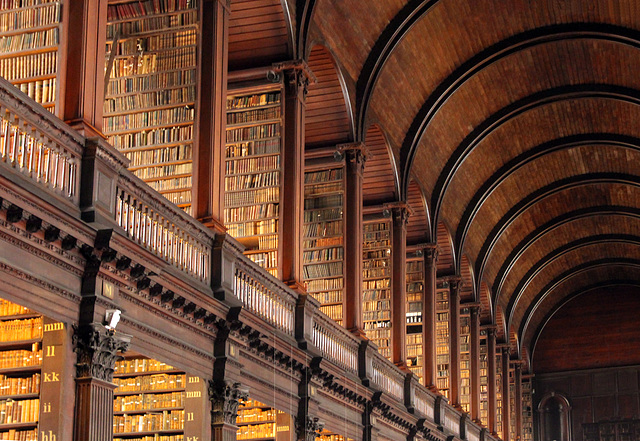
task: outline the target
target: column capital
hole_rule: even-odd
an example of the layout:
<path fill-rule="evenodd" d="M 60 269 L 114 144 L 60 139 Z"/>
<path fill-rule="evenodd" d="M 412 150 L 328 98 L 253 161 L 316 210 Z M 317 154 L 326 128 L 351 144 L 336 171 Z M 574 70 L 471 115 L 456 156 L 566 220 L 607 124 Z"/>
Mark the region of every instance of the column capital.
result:
<path fill-rule="evenodd" d="M 76 373 L 76 378 L 92 378 L 109 382 L 112 382 L 114 369 L 116 361 L 122 357 L 118 354 L 124 352 L 128 349 L 131 338 L 131 336 L 124 334 L 116 334 L 115 331 L 107 329 L 104 325 L 96 323 L 92 323 L 86 325 L 74 326 L 73 340 L 74 350 L 77 354 Z"/>
<path fill-rule="evenodd" d="M 347 164 L 357 165 L 363 168 L 367 160 L 371 158 L 371 154 L 364 143 L 358 142 L 354 143 L 340 144 L 336 146 L 336 153 L 343 155 L 345 160 Z"/>
<path fill-rule="evenodd" d="M 396 202 L 383 204 L 383 210 L 390 210 L 394 224 L 400 225 L 406 227 L 409 217 L 413 214 L 413 210 L 411 208 L 407 203 L 402 201 Z"/>
<path fill-rule="evenodd" d="M 508 357 L 510 356 L 511 350 L 510 346 L 507 344 L 502 344 L 497 346 L 499 347 L 497 348 L 501 349 L 503 356 Z"/>
<path fill-rule="evenodd" d="M 291 60 L 275 63 L 272 64 L 272 68 L 268 75 L 274 82 L 279 82 L 283 73 L 286 77 L 286 84 L 296 90 L 303 90 L 303 97 L 306 97 L 309 85 L 317 83 L 317 79 L 313 73 L 305 60 L 301 59 Z"/>
<path fill-rule="evenodd" d="M 239 383 L 226 380 L 220 381 L 210 380 L 208 390 L 209 394 L 209 398 L 212 404 L 212 423 L 236 425 L 237 412 L 241 400 L 248 400 L 249 392 L 247 387 L 243 386 Z"/>
<path fill-rule="evenodd" d="M 434 264 L 437 262 L 439 254 L 439 248 L 437 243 L 426 243 L 415 246 L 419 249 L 417 250 L 421 250 L 424 256 L 425 260 L 430 264 Z"/>
<path fill-rule="evenodd" d="M 326 424 L 318 419 L 320 418 L 316 417 L 306 416 L 305 421 L 301 422 L 299 418 L 296 418 L 295 422 L 295 426 L 297 435 L 297 439 L 301 441 L 313 441 L 320 436 L 320 432 L 321 432 Z"/>

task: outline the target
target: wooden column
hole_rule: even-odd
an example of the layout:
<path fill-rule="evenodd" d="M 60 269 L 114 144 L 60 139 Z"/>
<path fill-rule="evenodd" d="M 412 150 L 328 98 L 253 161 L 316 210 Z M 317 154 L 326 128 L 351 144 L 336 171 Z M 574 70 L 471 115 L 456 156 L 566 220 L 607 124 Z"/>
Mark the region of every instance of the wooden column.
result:
<path fill-rule="evenodd" d="M 471 395 L 470 404 L 471 417 L 474 422 L 481 423 L 480 414 L 480 328 L 480 306 L 472 306 L 470 310 L 470 369 Z"/>
<path fill-rule="evenodd" d="M 61 57 L 59 61 L 60 73 L 58 80 L 59 100 L 59 116 L 83 135 L 89 137 L 102 136 L 105 77 L 105 56 L 107 12 L 107 0 L 76 0 L 65 3 L 64 9 Z"/>
<path fill-rule="evenodd" d="M 497 436 L 497 432 L 496 421 L 497 417 L 496 376 L 496 328 L 492 326 L 487 328 L 487 346 L 488 368 L 488 429 L 493 436 Z"/>
<path fill-rule="evenodd" d="M 522 399 L 522 365 L 520 361 L 515 363 L 514 371 L 515 387 L 515 404 L 516 408 L 514 414 L 515 412 L 516 440 L 513 441 L 519 441 L 522 437 L 522 418 L 523 414 Z"/>
<path fill-rule="evenodd" d="M 221 0 L 204 0 L 201 7 L 200 47 L 198 64 L 199 70 L 199 90 L 196 107 L 198 111 L 195 134 L 193 199 L 194 203 L 193 210 L 194 216 L 208 227 L 220 232 L 224 232 L 224 197 L 226 122 L 227 81 L 228 73 L 228 56 L 229 10 L 228 2 Z"/>
<path fill-rule="evenodd" d="M 362 215 L 363 195 L 362 190 L 363 172 L 365 163 L 368 153 L 363 143 L 339 145 L 337 149 L 345 155 L 345 211 L 344 216 L 345 226 L 344 247 L 345 251 L 344 266 L 345 281 L 344 322 L 345 327 L 357 336 L 364 337 L 362 310 L 362 287 L 363 283 L 362 256 L 363 236 Z"/>
<path fill-rule="evenodd" d="M 119 357 L 118 353 L 126 351 L 129 345 L 130 336 L 118 334 L 101 324 L 92 323 L 85 325 L 81 325 L 77 328 L 74 337 L 77 355 L 76 373 L 76 398 L 74 422 L 74 440 L 92 441 L 110 441 L 113 437 L 113 392 L 116 387 L 112 382 L 115 363 Z"/>
<path fill-rule="evenodd" d="M 391 304 L 392 308 L 391 349 L 392 362 L 402 369 L 409 370 L 406 364 L 407 355 L 406 344 L 406 228 L 409 216 L 411 215 L 410 208 L 404 203 L 389 205 L 384 205 L 392 212 L 392 241 Z"/>
<path fill-rule="evenodd" d="M 450 402 L 456 409 L 461 410 L 460 399 L 460 291 L 463 283 L 460 277 L 453 277 L 449 279 L 449 292 L 450 290 L 449 303 L 450 351 Z"/>
<path fill-rule="evenodd" d="M 308 84 L 316 80 L 304 60 L 297 60 L 274 65 L 274 71 L 282 74 L 284 78 L 284 142 L 281 160 L 282 167 L 280 227 L 282 240 L 279 248 L 282 276 L 282 280 L 292 288 L 300 292 L 305 292 L 302 273 L 302 232 L 304 208 L 304 156 L 305 134 L 305 102 Z"/>
<path fill-rule="evenodd" d="M 424 385 L 433 391 L 437 390 L 436 383 L 436 375 L 437 371 L 436 360 L 436 324 L 435 304 L 436 294 L 436 276 L 438 253 L 437 244 L 431 244 L 424 248 L 424 286 L 422 315 L 423 327 L 422 332 L 423 344 Z"/>
<path fill-rule="evenodd" d="M 210 399 L 212 403 L 212 441 L 235 441 L 238 428 L 236 424 L 237 414 L 240 401 L 248 399 L 248 389 L 238 382 L 224 381 L 211 381 L 209 388 Z"/>
<path fill-rule="evenodd" d="M 510 399 L 509 380 L 510 358 L 510 348 L 506 345 L 501 347 L 502 355 L 502 421 L 503 441 L 510 441 Z"/>

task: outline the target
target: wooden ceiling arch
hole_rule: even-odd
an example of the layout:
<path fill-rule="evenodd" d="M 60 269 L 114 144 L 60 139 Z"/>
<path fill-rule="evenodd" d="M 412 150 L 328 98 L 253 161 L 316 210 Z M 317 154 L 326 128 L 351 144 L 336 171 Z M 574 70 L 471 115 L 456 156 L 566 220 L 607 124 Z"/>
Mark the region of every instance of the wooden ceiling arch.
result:
<path fill-rule="evenodd" d="M 620 259 L 592 261 L 570 270 L 553 281 L 549 285 L 538 297 L 535 304 L 530 305 L 525 315 L 526 319 L 519 326 L 518 333 L 521 337 L 521 347 L 528 348 L 530 353 L 534 354 L 533 340 L 536 335 L 554 310 L 566 300 L 585 291 L 594 287 L 611 286 L 618 284 L 640 285 L 640 262 L 636 259 Z M 554 291 L 556 296 L 562 300 L 554 302 Z"/>
<path fill-rule="evenodd" d="M 433 242 L 429 234 L 431 230 L 429 214 L 427 210 L 426 203 L 423 192 L 417 181 L 413 180 L 409 185 L 406 202 L 413 212 L 408 220 L 407 227 L 407 236 L 406 240 L 408 245 L 413 245 Z"/>
<path fill-rule="evenodd" d="M 365 163 L 363 177 L 363 205 L 378 205 L 399 200 L 399 193 L 398 188 L 399 184 L 396 166 L 396 162 L 390 149 L 385 134 L 381 128 L 376 125 L 372 125 L 368 130 L 365 142 L 369 155 Z"/>

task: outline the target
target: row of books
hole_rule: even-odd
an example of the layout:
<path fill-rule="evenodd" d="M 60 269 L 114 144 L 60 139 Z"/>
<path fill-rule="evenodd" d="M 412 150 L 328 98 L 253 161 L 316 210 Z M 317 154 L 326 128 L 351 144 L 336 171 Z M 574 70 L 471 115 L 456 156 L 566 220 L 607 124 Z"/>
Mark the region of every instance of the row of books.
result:
<path fill-rule="evenodd" d="M 414 315 L 407 314 L 406 319 L 406 323 L 409 324 L 415 324 L 422 323 L 422 315 L 423 314 L 419 313 Z"/>
<path fill-rule="evenodd" d="M 277 252 L 273 251 L 269 251 L 267 252 L 261 252 L 248 254 L 247 257 L 262 268 L 278 268 L 278 263 Z"/>
<path fill-rule="evenodd" d="M 343 307 L 341 303 L 337 305 L 321 305 L 320 310 L 330 318 L 337 321 L 342 319 L 343 315 Z"/>
<path fill-rule="evenodd" d="M 363 307 L 367 310 L 371 311 L 385 309 L 390 309 L 391 306 L 390 299 L 385 299 L 387 300 L 368 301 L 364 301 L 363 303 Z"/>
<path fill-rule="evenodd" d="M 166 90 L 176 87 L 195 86 L 197 77 L 196 70 L 191 68 L 166 72 L 156 72 L 148 75 L 137 77 L 111 78 L 108 83 L 107 95 L 112 96 L 125 94 L 138 93 L 143 91 L 160 90 Z"/>
<path fill-rule="evenodd" d="M 171 202 L 177 205 L 191 203 L 191 189 L 186 190 L 171 192 L 163 193 L 163 196 Z M 187 211 L 187 214 L 190 214 L 190 211 Z"/>
<path fill-rule="evenodd" d="M 237 238 L 243 237 L 270 235 L 267 237 L 260 237 L 258 241 L 263 240 L 268 241 L 263 243 L 268 248 L 276 248 L 276 246 L 270 241 L 277 240 L 277 235 L 273 234 L 277 232 L 278 219 L 273 218 L 269 219 L 227 225 L 227 230 L 230 235 Z"/>
<path fill-rule="evenodd" d="M 169 190 L 184 189 L 190 189 L 192 186 L 192 176 L 187 176 L 185 177 L 159 180 L 157 181 L 148 182 L 148 185 L 155 190 L 161 192 Z"/>
<path fill-rule="evenodd" d="M 416 357 L 421 354 L 422 354 L 422 345 L 411 345 L 406 348 L 408 357 Z M 417 365 L 417 361 L 416 359 L 416 363 Z"/>
<path fill-rule="evenodd" d="M 52 25 L 56 25 L 60 22 L 61 12 L 61 6 L 59 2 L 51 2 L 29 8 L 23 8 L 18 10 L 0 14 L 0 32 L 9 32 L 19 30 L 28 30 L 33 28 L 44 27 Z M 4 11 L 7 9 L 0 9 Z"/>
<path fill-rule="evenodd" d="M 11 429 L 7 431 L 0 431 L 0 439 L 10 441 L 38 441 L 38 430 L 36 427 L 35 429 L 25 430 L 21 430 Z"/>
<path fill-rule="evenodd" d="M 132 359 L 126 359 L 118 361 L 115 364 L 114 371 L 116 375 L 121 374 L 138 373 L 173 370 L 173 367 L 163 362 L 157 360 L 144 358 L 134 358 Z"/>
<path fill-rule="evenodd" d="M 139 132 L 114 135 L 108 137 L 109 143 L 119 150 L 127 149 L 151 147 L 166 144 L 170 144 L 182 142 L 191 142 L 193 129 L 192 125 L 188 125 L 177 127 L 161 127 L 150 130 L 143 130 Z"/>
<path fill-rule="evenodd" d="M 384 290 L 365 290 L 363 293 L 363 301 L 369 301 L 385 299 L 389 299 L 390 297 L 390 290 L 386 289 Z"/>
<path fill-rule="evenodd" d="M 334 237 L 322 237 L 314 239 L 307 239 L 303 241 L 303 248 L 306 249 L 321 248 L 325 247 L 343 245 L 343 236 L 336 236 Z"/>
<path fill-rule="evenodd" d="M 193 9 L 175 13 L 171 15 L 153 16 L 146 16 L 130 21 L 110 23 L 107 28 L 107 39 L 112 40 L 117 33 L 125 36 L 143 33 L 150 33 L 158 31 L 163 31 L 187 27 L 197 24 L 197 11 Z"/>
<path fill-rule="evenodd" d="M 10 399 L 0 400 L 0 424 L 9 424 L 22 423 L 37 422 L 39 415 L 39 399 L 35 399 L 21 400 L 17 401 Z"/>
<path fill-rule="evenodd" d="M 316 280 L 306 281 L 307 291 L 311 292 L 326 291 L 327 300 L 320 302 L 327 303 L 341 301 L 342 297 L 342 291 L 337 291 L 343 288 L 343 278 L 332 278 L 334 279 Z M 332 296 L 339 296 L 340 300 L 329 300 L 335 297 Z"/>
<path fill-rule="evenodd" d="M 130 167 L 134 167 L 149 164 L 153 164 L 160 165 L 168 162 L 187 161 L 192 159 L 192 144 L 183 144 L 176 146 L 146 150 L 130 152 L 125 153 L 125 155 L 130 161 Z"/>
<path fill-rule="evenodd" d="M 275 423 L 263 423 L 265 424 L 250 425 L 240 426 L 237 431 L 236 439 L 240 440 L 244 440 L 258 438 L 275 438 Z"/>
<path fill-rule="evenodd" d="M 229 159 L 258 155 L 265 155 L 276 154 L 280 152 L 280 139 L 269 139 L 267 140 L 259 140 L 229 144 L 226 147 L 226 158 Z"/>
<path fill-rule="evenodd" d="M 188 47 L 156 53 L 143 53 L 142 55 L 128 56 L 114 59 L 112 68 L 110 78 L 118 78 L 127 76 L 146 75 L 161 71 L 168 71 L 192 67 L 196 62 L 196 52 L 194 47 Z"/>
<path fill-rule="evenodd" d="M 422 292 L 421 290 L 411 291 L 407 288 L 406 298 L 408 303 L 414 302 L 418 302 L 421 303 L 422 301 Z"/>
<path fill-rule="evenodd" d="M 275 203 L 263 204 L 231 208 L 225 208 L 224 213 L 225 221 L 225 225 L 238 222 L 245 222 L 250 220 L 254 220 L 277 217 L 279 210 L 279 204 Z"/>
<path fill-rule="evenodd" d="M 255 126 L 238 128 L 236 129 L 228 129 L 226 132 L 226 142 L 229 143 L 266 138 L 276 137 L 280 136 L 280 129 L 281 125 L 278 123 L 273 123 L 271 124 L 264 124 Z"/>
<path fill-rule="evenodd" d="M 56 74 L 57 66 L 57 51 L 49 51 L 15 57 L 5 58 L 0 59 L 0 75 L 9 81 L 24 80 L 34 77 L 52 76 Z"/>
<path fill-rule="evenodd" d="M 192 162 L 186 162 L 188 163 L 153 166 L 146 167 L 135 170 L 132 172 L 137 176 L 142 179 L 164 178 L 168 176 L 171 176 L 187 174 L 192 172 Z"/>
<path fill-rule="evenodd" d="M 310 172 L 305 173 L 304 180 L 304 184 L 315 184 L 326 183 L 330 181 L 341 181 L 343 176 L 343 168 L 335 168 L 337 169 L 332 169 Z"/>
<path fill-rule="evenodd" d="M 391 273 L 390 268 L 385 268 L 363 269 L 363 277 L 369 279 L 369 278 L 386 277 L 390 277 Z"/>
<path fill-rule="evenodd" d="M 363 281 L 363 289 L 366 290 L 370 290 L 381 289 L 390 288 L 390 279 L 379 279 L 377 280 L 369 280 Z"/>
<path fill-rule="evenodd" d="M 114 383 L 118 388 L 117 392 L 145 391 L 162 390 L 181 388 L 184 388 L 185 384 L 185 374 L 156 374 L 152 375 L 126 378 L 114 378 Z"/>
<path fill-rule="evenodd" d="M 258 204 L 278 203 L 280 196 L 280 186 L 272 187 L 250 190 L 225 193 L 224 197 L 226 206 L 240 206 Z"/>
<path fill-rule="evenodd" d="M 236 423 L 250 423 L 254 422 L 275 421 L 276 416 L 277 412 L 275 409 L 264 409 L 255 408 L 251 409 L 239 409 L 237 414 Z"/>
<path fill-rule="evenodd" d="M 0 351 L 0 369 L 5 369 L 19 367 L 36 366 L 42 364 L 42 349 L 39 349 L 38 343 L 34 343 L 31 351 L 22 349 L 18 350 Z"/>
<path fill-rule="evenodd" d="M 26 340 L 37 339 L 42 337 L 43 326 L 41 317 L 26 319 L 0 322 L 0 341 L 5 342 L 9 341 Z"/>
<path fill-rule="evenodd" d="M 328 182 L 326 183 L 309 185 L 305 185 L 304 192 L 305 197 L 309 198 L 315 196 L 321 195 L 332 192 L 343 192 L 343 182 Z"/>
<path fill-rule="evenodd" d="M 117 55 L 135 55 L 141 52 L 154 51 L 158 51 L 193 45 L 197 45 L 197 33 L 195 28 L 187 28 L 189 29 L 173 31 L 168 30 L 154 35 L 129 37 L 125 36 L 116 43 Z M 107 52 L 113 51 L 113 44 L 108 40 L 107 45 Z"/>
<path fill-rule="evenodd" d="M 147 127 L 159 125 L 166 125 L 193 121 L 195 115 L 195 111 L 193 107 L 176 107 L 168 109 L 146 111 L 138 113 L 114 116 L 104 118 L 105 130 L 112 132 L 123 130 L 131 131 L 133 129 L 143 129 Z"/>
<path fill-rule="evenodd" d="M 406 281 L 408 282 L 412 282 L 423 281 L 424 277 L 422 272 L 417 272 L 419 273 L 407 273 L 406 276 Z"/>
<path fill-rule="evenodd" d="M 184 407 L 185 392 L 171 392 L 173 393 L 159 394 L 145 394 L 115 397 L 114 402 L 114 411 L 119 412 L 161 409 Z"/>
<path fill-rule="evenodd" d="M 57 27 L 46 30 L 28 33 L 28 32 L 0 37 L 0 53 L 7 54 L 13 52 L 33 50 L 57 46 L 59 43 L 59 31 Z"/>
<path fill-rule="evenodd" d="M 280 103 L 280 92 L 272 92 L 270 93 L 252 95 L 229 97 L 227 100 L 227 110 L 244 109 L 252 107 L 276 104 Z"/>
<path fill-rule="evenodd" d="M 341 276 L 343 275 L 342 262 L 341 261 L 337 262 L 330 262 L 318 264 L 310 265 L 303 265 L 303 274 L 305 279 L 310 279 L 327 278 Z"/>
<path fill-rule="evenodd" d="M 8 377 L 5 375 L 0 375 L 0 395 L 4 396 L 7 395 L 19 395 L 24 394 L 39 393 L 41 378 L 40 373 L 36 373 L 28 377 Z"/>
<path fill-rule="evenodd" d="M 336 208 L 328 208 L 312 210 L 313 209 L 308 209 L 304 211 L 304 223 L 329 221 L 342 219 L 343 211 L 341 205 L 341 198 L 340 200 L 340 205 Z"/>
<path fill-rule="evenodd" d="M 387 332 L 387 328 L 391 328 L 391 322 L 388 320 L 384 320 L 382 321 L 369 321 L 365 323 L 364 324 L 364 329 L 368 331 L 378 330 L 379 331 L 383 333 L 383 332 Z"/>
<path fill-rule="evenodd" d="M 174 410 L 172 411 L 164 411 L 161 413 L 153 413 L 130 415 L 114 415 L 113 424 L 113 433 L 130 433 L 169 430 L 182 430 L 184 425 L 184 412 L 181 410 Z"/>
<path fill-rule="evenodd" d="M 225 168 L 226 176 L 238 174 L 255 173 L 263 172 L 267 171 L 278 170 L 280 165 L 280 155 L 274 155 L 272 156 L 265 156 L 254 158 L 238 159 L 230 161 L 226 161 Z"/>
<path fill-rule="evenodd" d="M 147 0 L 121 4 L 109 5 L 107 19 L 109 21 L 122 20 L 170 12 L 174 12 L 197 7 L 196 0 Z"/>
<path fill-rule="evenodd" d="M 331 247 L 317 250 L 305 251 L 303 253 L 303 261 L 311 263 L 320 261 L 339 260 L 343 259 L 344 255 L 344 247 Z"/>
<path fill-rule="evenodd" d="M 363 249 L 363 261 L 370 260 L 378 260 L 383 259 L 382 261 L 386 262 L 390 258 L 391 250 L 388 248 L 373 250 L 367 250 L 364 246 Z M 388 264 L 382 264 L 379 266 L 385 266 Z M 371 245 L 375 247 L 375 244 Z"/>
<path fill-rule="evenodd" d="M 233 191 L 251 189 L 255 189 L 265 187 L 270 187 L 279 186 L 280 178 L 280 171 L 272 171 L 258 174 L 234 175 L 236 176 L 225 177 L 225 191 Z"/>
<path fill-rule="evenodd" d="M 303 234 L 305 238 L 321 237 L 332 236 L 342 236 L 343 232 L 343 223 L 341 219 L 336 221 L 320 221 L 313 223 L 304 224 L 303 229 Z"/>
<path fill-rule="evenodd" d="M 34 312 L 28 308 L 22 306 L 6 300 L 0 298 L 0 319 L 3 316 L 7 316 L 27 314 L 33 314 Z"/>
<path fill-rule="evenodd" d="M 306 198 L 304 202 L 304 210 L 312 210 L 324 208 L 332 208 L 332 210 L 337 210 L 342 216 L 342 202 L 343 198 L 341 194 L 332 194 L 324 196 L 311 198 Z"/>
<path fill-rule="evenodd" d="M 423 262 L 421 261 L 408 261 L 406 265 L 406 272 L 407 274 L 411 273 L 415 273 L 422 274 L 423 270 Z"/>
<path fill-rule="evenodd" d="M 171 435 L 163 435 L 156 434 L 152 435 L 148 435 L 140 437 L 130 437 L 124 438 L 114 437 L 112 441 L 184 441 L 185 439 L 183 434 Z M 36 437 L 33 441 L 37 441 Z"/>
<path fill-rule="evenodd" d="M 161 90 L 157 90 L 150 92 L 125 95 L 104 100 L 104 106 L 105 117 L 112 113 L 119 113 L 125 111 L 131 112 L 153 107 L 190 103 L 195 102 L 196 96 L 196 88 L 193 86 Z"/>
<path fill-rule="evenodd" d="M 227 125 L 256 122 L 281 118 L 281 110 L 280 106 L 276 106 L 262 109 L 258 109 L 244 112 L 233 112 L 227 113 Z"/>
<path fill-rule="evenodd" d="M 363 320 L 366 321 L 371 321 L 386 320 L 390 319 L 391 311 L 389 310 L 383 310 L 379 311 L 373 310 L 364 310 L 363 313 Z"/>
<path fill-rule="evenodd" d="M 56 96 L 56 78 L 50 78 L 48 79 L 40 80 L 29 82 L 21 83 L 17 85 L 21 91 L 30 97 L 30 98 L 39 103 L 44 104 L 55 102 Z"/>

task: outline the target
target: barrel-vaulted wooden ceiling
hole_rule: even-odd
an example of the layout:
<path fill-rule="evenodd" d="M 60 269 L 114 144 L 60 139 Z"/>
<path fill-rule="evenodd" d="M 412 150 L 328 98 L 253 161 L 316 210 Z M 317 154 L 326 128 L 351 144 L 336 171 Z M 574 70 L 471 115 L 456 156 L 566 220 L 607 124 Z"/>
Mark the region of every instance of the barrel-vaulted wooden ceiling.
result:
<path fill-rule="evenodd" d="M 256 59 L 303 58 L 318 63 L 329 82 L 309 87 L 313 115 L 323 115 L 320 96 L 341 90 L 345 107 L 330 99 L 327 105 L 340 111 L 336 142 L 373 140 L 373 148 L 380 152 L 383 140 L 390 154 L 376 155 L 376 167 L 386 160 L 398 186 L 379 187 L 370 197 L 377 203 L 386 196 L 414 202 L 423 211 L 424 238 L 443 238 L 443 228 L 450 234 L 452 271 L 472 277 L 476 299 L 492 306 L 491 317 L 503 316 L 509 335 L 515 335 L 521 350 L 528 354 L 549 316 L 569 297 L 598 286 L 636 285 L 640 276 L 640 9 L 638 0 L 380 0 L 365 2 L 358 0 L 232 0 L 231 29 L 239 29 L 234 12 L 263 8 L 280 10 L 258 26 L 262 46 L 269 42 L 269 53 Z M 245 66 L 248 60 L 233 57 L 244 53 L 230 41 L 230 66 Z M 313 140 L 333 141 L 314 127 Z M 414 222 L 411 226 L 411 237 L 421 237 Z M 325 70 L 329 64 L 335 67 L 335 76 Z M 282 30 L 283 22 L 291 27 L 289 33 Z"/>

